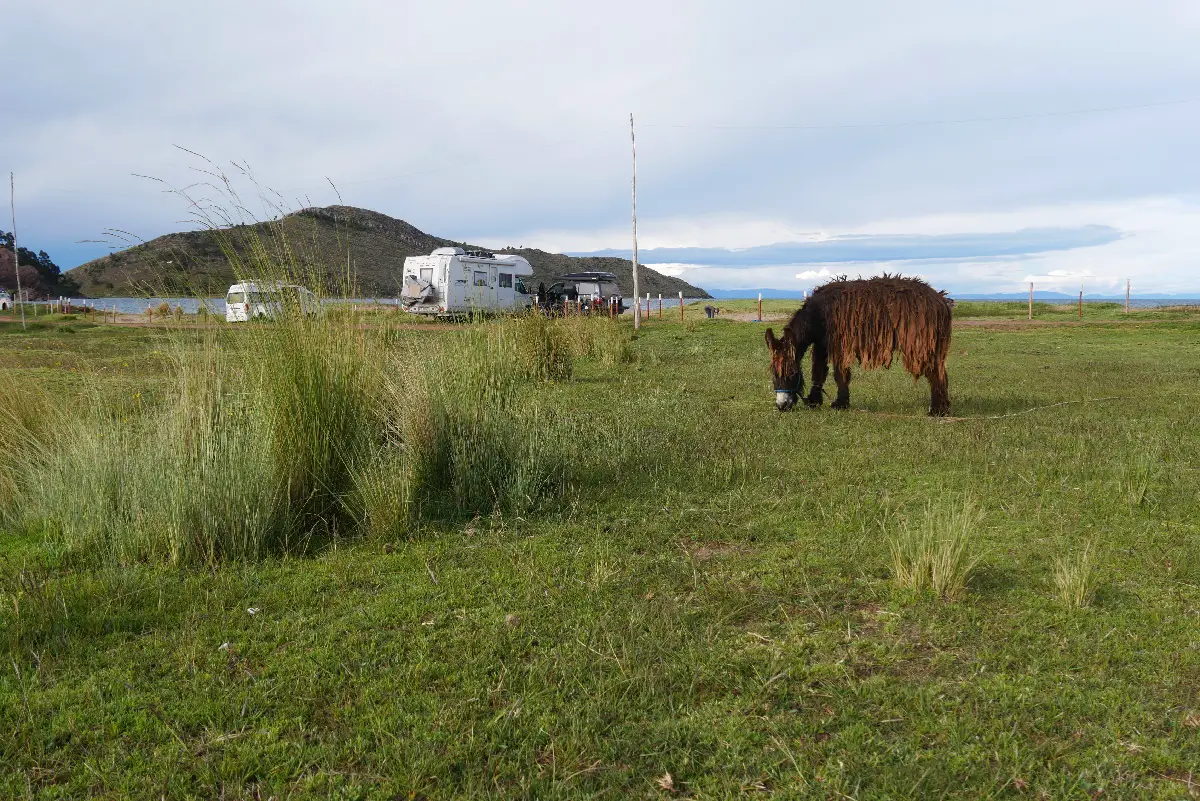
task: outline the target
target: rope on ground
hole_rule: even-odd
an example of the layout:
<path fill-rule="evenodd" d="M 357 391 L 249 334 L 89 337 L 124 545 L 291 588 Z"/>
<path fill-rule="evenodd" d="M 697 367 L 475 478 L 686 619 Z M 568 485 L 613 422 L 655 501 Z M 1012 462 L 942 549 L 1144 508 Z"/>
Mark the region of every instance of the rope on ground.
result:
<path fill-rule="evenodd" d="M 1108 397 L 1062 401 L 1055 403 L 998 415 L 967 417 L 946 417 L 939 421 L 943 423 L 950 423 L 975 420 L 994 420 L 1018 416 L 1046 409 L 1072 404 L 1078 404 L 1095 403 L 1115 400 L 1119 400 L 1120 396 L 1106 396 Z"/>

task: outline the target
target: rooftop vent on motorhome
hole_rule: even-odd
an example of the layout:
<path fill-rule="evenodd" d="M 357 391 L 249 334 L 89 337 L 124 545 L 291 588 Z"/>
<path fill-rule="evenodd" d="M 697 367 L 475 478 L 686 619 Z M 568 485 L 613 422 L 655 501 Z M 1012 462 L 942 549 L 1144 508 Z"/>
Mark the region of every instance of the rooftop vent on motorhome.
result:
<path fill-rule="evenodd" d="M 465 251 L 459 247 L 441 247 L 432 251 L 431 255 L 464 255 Z"/>

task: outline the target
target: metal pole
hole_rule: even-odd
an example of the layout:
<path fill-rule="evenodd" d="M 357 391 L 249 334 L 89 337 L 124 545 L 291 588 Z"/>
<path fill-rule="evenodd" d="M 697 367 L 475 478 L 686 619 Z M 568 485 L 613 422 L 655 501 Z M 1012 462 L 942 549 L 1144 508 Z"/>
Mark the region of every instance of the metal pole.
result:
<path fill-rule="evenodd" d="M 15 181 L 13 173 L 10 171 L 10 205 L 12 224 L 14 267 L 17 286 L 17 303 L 20 307 L 21 311 L 22 330 L 26 330 L 26 325 L 22 292 L 20 281 L 19 268 L 19 253 L 15 221 Z"/>
<path fill-rule="evenodd" d="M 636 146 L 634 122 L 634 117 L 632 112 L 630 116 L 631 134 L 632 166 L 632 229 L 633 243 L 632 260 L 633 292 L 635 300 L 634 309 L 634 326 L 635 330 L 639 329 L 641 324 L 640 301 L 640 291 L 638 271 L 638 261 L 636 213 Z"/>

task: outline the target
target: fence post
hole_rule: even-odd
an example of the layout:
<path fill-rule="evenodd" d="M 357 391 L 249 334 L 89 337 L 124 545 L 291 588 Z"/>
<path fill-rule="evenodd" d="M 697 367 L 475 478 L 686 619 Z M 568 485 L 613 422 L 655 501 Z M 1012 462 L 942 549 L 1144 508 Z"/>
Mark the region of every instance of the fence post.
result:
<path fill-rule="evenodd" d="M 762 294 L 758 292 L 757 307 L 757 321 L 761 323 L 762 321 Z"/>
<path fill-rule="evenodd" d="M 1078 312 L 1078 319 L 1081 320 L 1082 316 L 1083 288 L 1082 289 L 1082 285 L 1079 293 Z"/>
<path fill-rule="evenodd" d="M 1032 321 L 1032 310 L 1033 298 L 1034 286 L 1033 282 L 1030 282 L 1030 286 L 1028 300 L 1028 319 Z"/>
<path fill-rule="evenodd" d="M 678 294 L 679 294 L 679 300 L 680 320 L 682 324 L 684 321 L 684 310 L 683 293 L 681 289 Z"/>
<path fill-rule="evenodd" d="M 658 316 L 660 320 L 662 317 L 662 295 L 663 294 L 659 293 L 658 298 Z"/>
<path fill-rule="evenodd" d="M 1125 313 L 1129 315 L 1130 305 L 1130 279 L 1127 279 L 1126 297 L 1125 304 Z"/>

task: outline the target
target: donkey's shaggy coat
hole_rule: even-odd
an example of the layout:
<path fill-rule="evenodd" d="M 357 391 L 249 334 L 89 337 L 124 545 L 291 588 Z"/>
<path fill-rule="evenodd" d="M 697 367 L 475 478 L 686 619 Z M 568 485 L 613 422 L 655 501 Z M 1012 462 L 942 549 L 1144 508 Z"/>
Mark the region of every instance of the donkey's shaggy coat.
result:
<path fill-rule="evenodd" d="M 849 408 L 850 366 L 857 361 L 863 368 L 890 367 L 894 352 L 900 352 L 904 368 L 917 379 L 927 377 L 931 388 L 930 415 L 949 414 L 948 381 L 944 364 L 951 340 L 951 301 L 920 279 L 886 275 L 877 278 L 833 281 L 817 288 L 790 320 L 778 339 L 770 328 L 765 336 L 770 352 L 778 408 L 791 409 L 804 387 L 799 363 L 810 344 L 813 348 L 812 388 L 805 402 L 812 407 L 820 406 L 828 366 L 832 364 L 838 392 L 832 408 Z"/>

